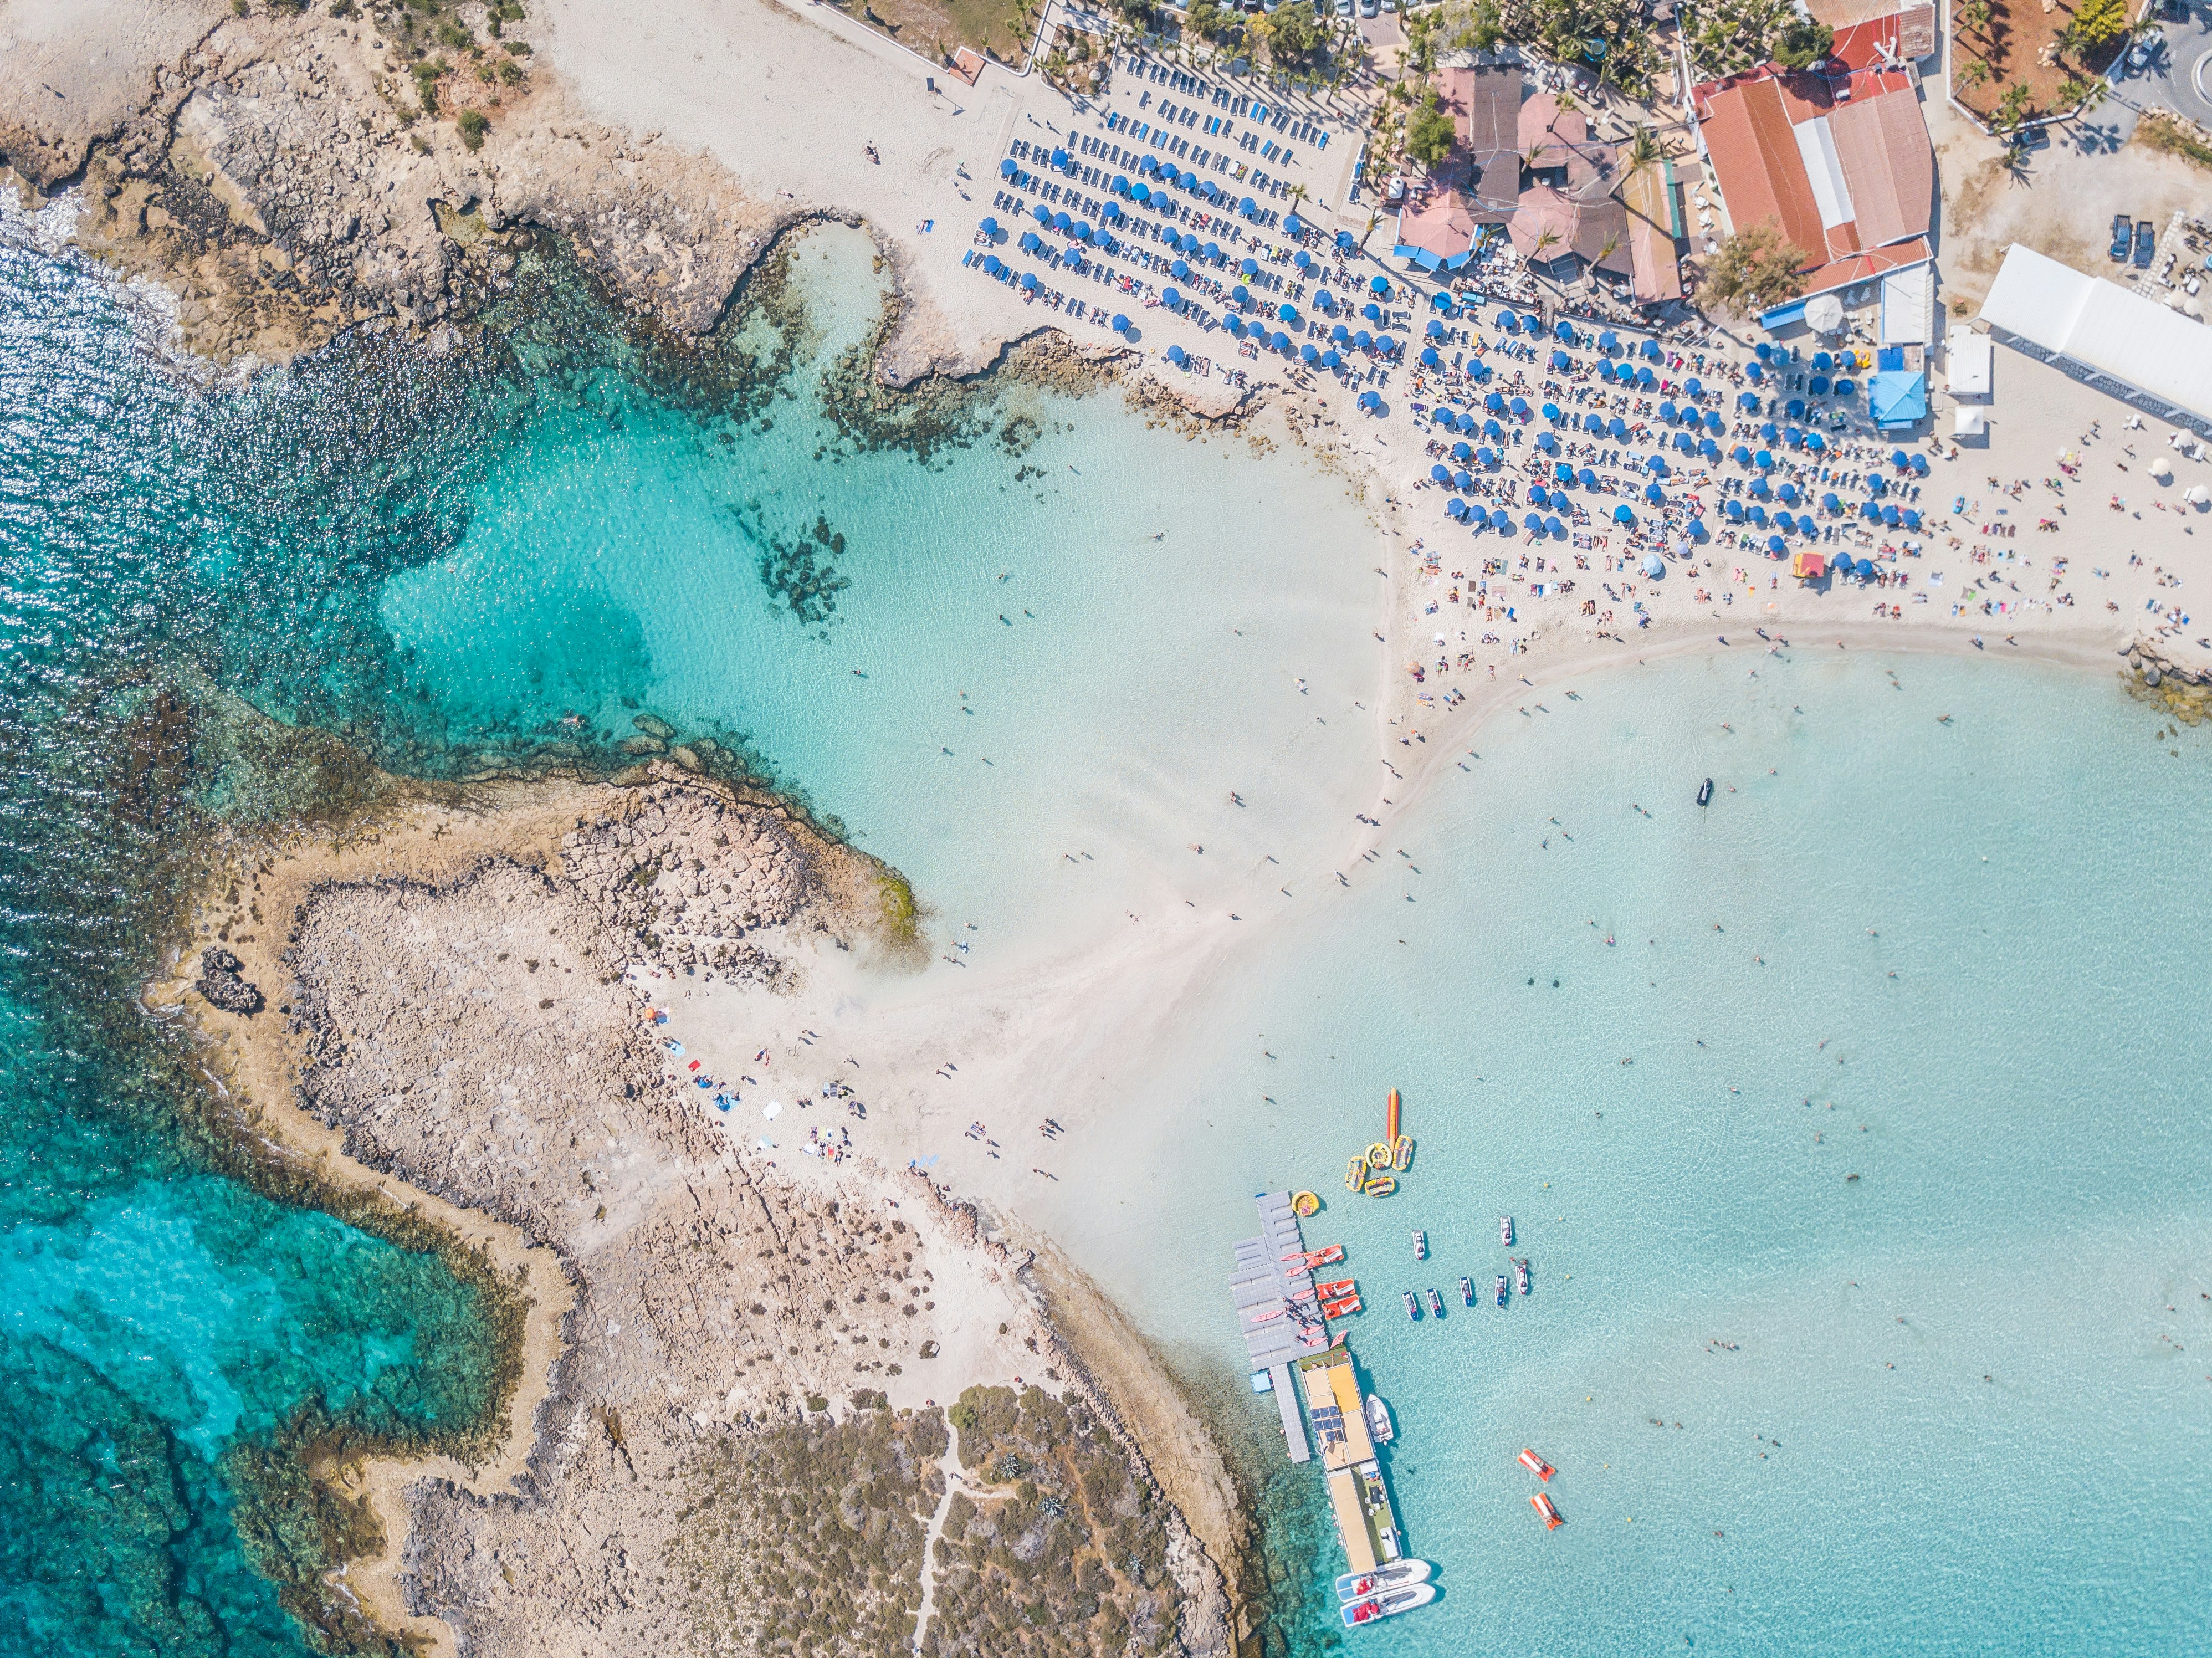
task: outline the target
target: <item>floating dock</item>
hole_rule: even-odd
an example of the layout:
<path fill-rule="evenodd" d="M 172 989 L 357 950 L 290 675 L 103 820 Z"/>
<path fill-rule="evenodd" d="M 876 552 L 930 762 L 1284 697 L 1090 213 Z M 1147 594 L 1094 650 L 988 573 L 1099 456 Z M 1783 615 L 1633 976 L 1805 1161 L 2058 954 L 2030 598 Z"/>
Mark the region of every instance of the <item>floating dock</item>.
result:
<path fill-rule="evenodd" d="M 1231 1288 L 1254 1370 L 1268 1372 L 1291 1462 L 1301 1465 L 1311 1460 L 1300 1395 L 1292 1370 L 1293 1361 L 1328 1346 L 1327 1325 L 1320 1312 L 1311 1271 L 1291 1258 L 1303 1255 L 1308 1250 L 1288 1193 L 1267 1192 L 1255 1197 L 1262 1228 L 1261 1236 L 1237 1243 Z"/>

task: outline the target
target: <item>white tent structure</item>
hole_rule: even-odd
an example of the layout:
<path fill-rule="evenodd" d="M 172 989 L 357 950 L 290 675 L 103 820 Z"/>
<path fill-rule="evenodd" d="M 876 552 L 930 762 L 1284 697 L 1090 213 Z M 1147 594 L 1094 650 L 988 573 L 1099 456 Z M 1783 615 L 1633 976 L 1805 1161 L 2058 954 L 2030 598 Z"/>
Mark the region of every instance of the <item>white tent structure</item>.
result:
<path fill-rule="evenodd" d="M 2016 243 L 2010 246 L 1980 314 L 2002 342 L 2045 361 L 2054 361 L 2075 378 L 2136 404 L 2159 417 L 2212 436 L 2212 329 L 2106 280 L 2092 277 Z"/>
<path fill-rule="evenodd" d="M 1954 436 L 1966 436 L 1978 437 L 1985 435 L 1987 428 L 1985 407 L 1980 405 L 1960 406 L 1954 410 Z"/>
<path fill-rule="evenodd" d="M 1948 390 L 1954 398 L 1990 397 L 1993 382 L 1993 346 L 1989 336 L 1964 327 L 1954 329 L 1948 337 L 1946 353 Z"/>

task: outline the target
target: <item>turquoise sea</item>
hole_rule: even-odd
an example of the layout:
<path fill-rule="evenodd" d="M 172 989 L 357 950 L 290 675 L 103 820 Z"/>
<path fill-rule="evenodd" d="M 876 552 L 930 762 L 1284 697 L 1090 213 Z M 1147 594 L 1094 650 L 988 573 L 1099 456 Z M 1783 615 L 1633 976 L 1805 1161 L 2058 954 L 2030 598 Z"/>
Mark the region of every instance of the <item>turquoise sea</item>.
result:
<path fill-rule="evenodd" d="M 1439 1563 L 1440 1603 L 1352 1643 L 1381 1651 L 2195 1651 L 2207 1644 L 2212 1150 L 2204 1125 L 2203 753 L 2102 682 L 2019 667 L 1736 654 L 1551 687 L 1486 726 L 1351 883 L 1297 882 L 1127 1077 L 1161 1127 L 1142 1207 L 1071 1214 L 1066 1236 L 1267 1466 L 1272 1414 L 1251 1400 L 1216 1275 L 1262 1186 L 1313 1186 L 1370 1298 L 1354 1345 L 1404 1425 L 1389 1469 L 1414 1550 Z M 700 358 L 629 335 L 549 255 L 477 343 L 445 355 L 354 340 L 235 391 L 192 390 L 100 280 L 0 238 L 0 1011 L 9 1087 L 0 1189 L 0 1652 L 281 1653 L 315 1645 L 313 1546 L 244 1471 L 300 1415 L 404 1436 L 474 1422 L 491 1385 L 472 1296 L 436 1260 L 296 1206 L 222 1148 L 176 1042 L 131 1003 L 195 845 L 317 804 L 228 712 L 229 696 L 426 775 L 580 728 L 608 757 L 641 711 L 718 734 L 989 937 L 1082 936 L 1144 905 L 1200 896 L 1189 868 L 1326 872 L 1374 800 L 1376 585 L 1361 513 L 1330 477 L 1237 440 L 1197 443 L 1121 403 L 1012 383 L 915 415 L 860 415 L 838 392 L 880 299 L 862 241 L 809 237 Z M 1324 1651 L 1341 1638 L 1313 1592 L 1340 1568 L 1312 1481 L 1279 1473 L 1261 1488 L 1279 1605 L 1269 1650 Z M 1399 1085 L 1421 1152 L 1399 1198 L 1351 1200 L 1340 1174 Z M 1498 1215 L 1515 1215 L 1535 1284 L 1507 1310 L 1459 1309 L 1455 1277 L 1498 1270 Z M 1553 1461 L 1565 1527 L 1543 1533 L 1511 1458 L 1525 1442 Z M 1408 1326 L 1395 1293 L 1438 1284 L 1449 1317 Z"/>

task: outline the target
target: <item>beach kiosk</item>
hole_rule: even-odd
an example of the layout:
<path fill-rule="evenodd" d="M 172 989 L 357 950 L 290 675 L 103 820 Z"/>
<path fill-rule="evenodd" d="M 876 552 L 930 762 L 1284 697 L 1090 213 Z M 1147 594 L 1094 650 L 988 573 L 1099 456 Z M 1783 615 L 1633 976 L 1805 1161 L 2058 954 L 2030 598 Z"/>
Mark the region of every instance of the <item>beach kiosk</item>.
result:
<path fill-rule="evenodd" d="M 1799 580 L 1809 581 L 1820 580 L 1826 573 L 1826 559 L 1821 553 L 1801 550 L 1794 555 L 1792 561 L 1792 575 Z"/>

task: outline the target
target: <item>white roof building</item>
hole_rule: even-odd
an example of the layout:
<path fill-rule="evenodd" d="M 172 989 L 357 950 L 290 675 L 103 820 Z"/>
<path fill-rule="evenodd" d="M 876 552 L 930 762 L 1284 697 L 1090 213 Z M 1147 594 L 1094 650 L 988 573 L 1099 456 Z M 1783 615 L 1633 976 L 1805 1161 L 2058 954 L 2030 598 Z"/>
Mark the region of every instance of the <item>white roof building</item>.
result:
<path fill-rule="evenodd" d="M 1980 314 L 2003 341 L 2168 421 L 2212 437 L 2212 328 L 2126 289 L 2015 244 L 2010 246 Z"/>
<path fill-rule="evenodd" d="M 1948 337 L 1946 353 L 1948 389 L 1954 398 L 1985 398 L 1992 394 L 1994 346 L 1989 336 L 1966 328 L 1954 329 Z"/>

